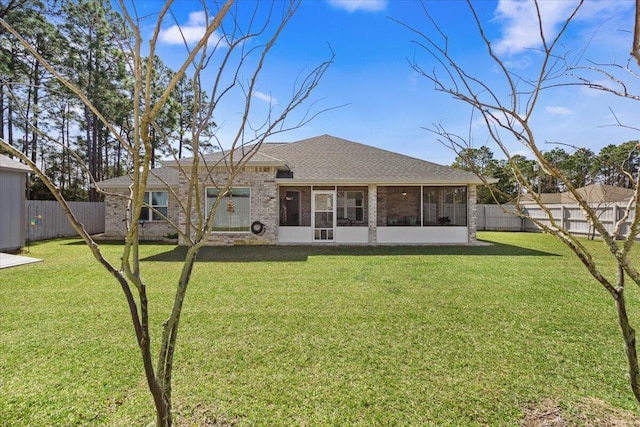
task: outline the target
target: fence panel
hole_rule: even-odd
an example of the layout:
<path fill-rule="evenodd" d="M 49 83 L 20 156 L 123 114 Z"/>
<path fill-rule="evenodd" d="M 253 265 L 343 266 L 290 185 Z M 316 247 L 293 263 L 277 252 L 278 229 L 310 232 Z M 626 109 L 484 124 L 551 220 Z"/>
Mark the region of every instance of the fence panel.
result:
<path fill-rule="evenodd" d="M 503 211 L 495 205 L 478 205 L 477 227 L 478 231 L 541 231 L 531 220 L 522 220 L 516 216 Z M 554 220 L 570 232 L 579 235 L 590 235 L 594 234 L 593 228 L 589 223 L 581 209 L 576 205 L 566 205 L 555 204 L 546 206 L 552 214 Z M 621 219 L 625 209 L 623 205 L 613 204 L 594 208 L 598 217 L 607 230 L 612 234 L 617 221 Z M 522 206 L 528 216 L 539 221 L 547 226 L 551 224 L 546 212 L 537 205 Z M 625 236 L 629 231 L 629 225 L 635 214 L 635 208 L 632 208 L 628 219 L 622 224 L 620 235 Z M 596 236 L 600 235 L 596 232 Z"/>
<path fill-rule="evenodd" d="M 507 231 L 523 231 L 523 220 L 517 216 L 503 212 L 503 211 L 498 205 L 478 205 L 477 214 L 477 222 L 478 230 Z"/>
<path fill-rule="evenodd" d="M 27 227 L 26 234 L 27 241 L 35 241 L 61 237 L 71 237 L 79 235 L 76 231 L 70 224 L 60 205 L 55 201 L 39 201 L 27 200 L 25 203 L 25 210 L 27 218 L 27 222 L 25 226 Z M 90 234 L 104 233 L 105 227 L 104 203 L 98 202 L 68 202 L 69 206 L 76 217 Z"/>

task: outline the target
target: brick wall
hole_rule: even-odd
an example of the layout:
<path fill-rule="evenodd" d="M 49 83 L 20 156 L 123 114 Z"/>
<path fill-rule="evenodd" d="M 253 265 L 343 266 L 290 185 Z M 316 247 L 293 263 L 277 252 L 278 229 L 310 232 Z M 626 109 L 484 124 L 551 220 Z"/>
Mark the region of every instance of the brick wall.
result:
<path fill-rule="evenodd" d="M 276 244 L 278 239 L 278 228 L 280 201 L 288 191 L 301 191 L 301 226 L 311 226 L 311 190 L 310 186 L 282 187 L 278 190 L 275 181 L 276 170 L 272 168 L 258 167 L 248 167 L 246 171 L 236 176 L 233 186 L 251 188 L 250 200 L 251 206 L 251 222 L 260 220 L 265 226 L 264 234 L 258 235 L 248 232 L 212 232 L 207 243 L 213 245 L 264 244 Z M 369 243 L 376 244 L 377 225 L 386 225 L 387 219 L 383 214 L 394 195 L 389 194 L 389 188 L 370 185 L 368 190 L 364 187 L 339 187 L 340 190 L 365 190 L 366 215 L 369 219 Z M 128 189 L 111 189 L 110 193 L 117 193 L 105 196 L 105 235 L 109 237 L 124 237 L 126 233 L 127 203 Z M 228 176 L 225 170 L 214 170 L 213 174 L 201 173 L 198 194 L 202 210 L 205 210 L 205 188 L 224 184 Z M 160 239 L 177 231 L 166 221 L 146 221 L 141 230 L 141 237 L 147 239 Z M 477 223 L 476 219 L 477 201 L 477 186 L 469 185 L 468 190 L 468 230 L 470 242 L 476 242 Z M 186 215 L 182 211 L 177 201 L 169 190 L 168 217 L 183 230 L 186 230 Z M 195 191 L 183 174 L 179 174 L 179 187 L 175 190 L 182 201 L 186 201 L 189 191 Z M 405 199 L 399 192 L 393 202 L 395 206 L 402 205 Z M 190 216 L 193 225 L 198 223 L 198 214 L 193 210 Z M 159 188 L 150 188 L 149 190 L 164 190 Z"/>
<path fill-rule="evenodd" d="M 105 195 L 105 236 L 113 238 L 124 238 L 127 232 L 127 225 L 130 220 L 131 215 L 128 209 L 128 200 L 130 193 L 128 189 L 106 189 L 110 194 Z M 175 229 L 168 221 L 145 221 L 140 230 L 140 238 L 153 240 L 158 239 L 162 239 L 168 235 L 176 233 Z M 178 224 L 178 214 L 180 210 L 178 203 L 169 190 L 169 197 L 167 209 L 167 216 L 174 224 Z M 166 191 L 166 189 L 160 188 L 149 188 L 148 191 Z"/>
<path fill-rule="evenodd" d="M 268 167 L 247 167 L 243 172 L 238 174 L 233 181 L 233 187 L 240 187 L 251 188 L 250 201 L 251 217 L 250 222 L 259 221 L 265 226 L 262 235 L 257 235 L 251 232 L 211 232 L 206 244 L 213 245 L 271 244 L 277 244 L 278 211 L 279 207 L 277 188 L 275 181 L 276 169 Z M 197 196 L 201 202 L 202 214 L 204 214 L 205 206 L 205 192 L 207 187 L 223 187 L 229 176 L 225 168 L 214 168 L 212 172 L 199 172 L 199 180 L 201 184 Z M 179 180 L 179 196 L 182 200 L 186 200 L 189 192 L 195 191 L 190 184 L 184 174 L 180 174 Z M 190 214 L 192 224 L 198 224 L 199 214 L 194 208 Z M 186 230 L 186 217 L 182 212 L 179 217 L 180 226 Z M 196 235 L 192 230 L 191 235 Z"/>

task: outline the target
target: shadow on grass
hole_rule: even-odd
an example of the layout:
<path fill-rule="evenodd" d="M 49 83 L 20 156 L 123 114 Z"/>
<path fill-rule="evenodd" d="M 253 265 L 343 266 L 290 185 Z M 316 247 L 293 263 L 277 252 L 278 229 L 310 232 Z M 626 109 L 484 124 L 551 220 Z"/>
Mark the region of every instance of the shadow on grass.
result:
<path fill-rule="evenodd" d="M 558 256 L 557 254 L 516 246 L 492 242 L 487 245 L 475 246 L 323 246 L 206 246 L 199 250 L 197 262 L 272 262 L 305 261 L 312 256 L 387 256 L 410 255 L 433 255 L 437 256 L 448 255 L 483 256 Z M 165 252 L 142 259 L 142 261 L 177 262 L 185 261 L 186 247 L 177 246 Z"/>

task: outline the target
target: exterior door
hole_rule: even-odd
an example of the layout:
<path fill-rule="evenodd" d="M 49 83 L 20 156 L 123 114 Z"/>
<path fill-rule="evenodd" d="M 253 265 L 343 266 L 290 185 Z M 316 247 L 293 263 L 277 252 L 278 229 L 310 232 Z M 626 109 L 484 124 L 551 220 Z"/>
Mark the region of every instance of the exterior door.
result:
<path fill-rule="evenodd" d="M 313 215 L 313 241 L 333 241 L 335 232 L 335 192 L 331 191 L 315 191 L 313 194 L 313 205 L 312 209 Z"/>
<path fill-rule="evenodd" d="M 300 191 L 286 191 L 284 203 L 284 210 L 285 208 L 284 216 L 285 216 L 283 225 L 290 226 L 300 226 L 300 202 L 301 198 L 300 195 Z"/>

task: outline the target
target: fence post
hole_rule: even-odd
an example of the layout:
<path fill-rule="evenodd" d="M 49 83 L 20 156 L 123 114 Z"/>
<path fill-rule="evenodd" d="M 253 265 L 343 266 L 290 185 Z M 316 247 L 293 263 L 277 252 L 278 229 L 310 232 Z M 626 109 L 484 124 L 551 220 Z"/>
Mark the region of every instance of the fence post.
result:
<path fill-rule="evenodd" d="M 487 206 L 485 205 L 483 205 L 483 230 L 486 230 L 487 228 Z"/>

